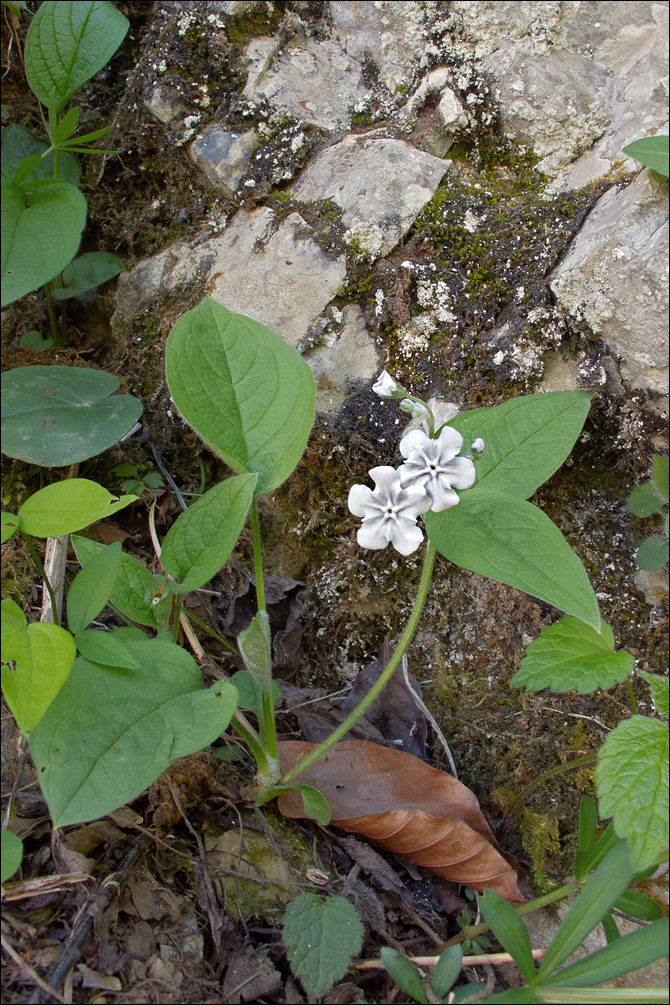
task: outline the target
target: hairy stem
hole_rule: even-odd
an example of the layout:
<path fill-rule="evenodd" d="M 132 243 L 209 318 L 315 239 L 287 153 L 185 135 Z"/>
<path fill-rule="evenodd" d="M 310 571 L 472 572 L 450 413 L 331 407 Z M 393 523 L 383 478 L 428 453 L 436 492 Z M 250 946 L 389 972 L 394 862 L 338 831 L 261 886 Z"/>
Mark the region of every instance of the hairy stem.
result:
<path fill-rule="evenodd" d="M 260 531 L 257 508 L 255 499 L 253 499 L 251 506 L 251 520 L 253 544 L 255 576 L 256 580 L 257 606 L 259 611 L 265 611 L 266 609 L 264 582 L 261 546 Z"/>
<path fill-rule="evenodd" d="M 333 733 L 280 780 L 280 785 L 287 785 L 325 753 L 348 732 L 351 727 L 360 719 L 385 687 L 400 663 L 417 627 L 427 597 L 436 555 L 436 549 L 429 541 L 424 558 L 424 563 L 416 599 L 403 634 L 383 672 L 365 697 Z"/>

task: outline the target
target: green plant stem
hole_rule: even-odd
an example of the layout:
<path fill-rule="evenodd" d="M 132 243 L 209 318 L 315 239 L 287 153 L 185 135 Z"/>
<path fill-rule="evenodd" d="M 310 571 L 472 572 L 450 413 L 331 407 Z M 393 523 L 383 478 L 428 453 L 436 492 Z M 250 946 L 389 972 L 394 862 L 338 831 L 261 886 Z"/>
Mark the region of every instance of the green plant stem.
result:
<path fill-rule="evenodd" d="M 254 565 L 256 582 L 257 606 L 259 611 L 265 611 L 266 609 L 264 582 L 261 546 L 260 531 L 256 501 L 254 497 L 251 506 L 251 519 L 254 559 Z"/>
<path fill-rule="evenodd" d="M 180 593 L 175 596 L 174 607 L 173 639 L 173 643 L 177 643 L 180 625 L 180 616 L 183 605 L 183 597 Z"/>
<path fill-rule="evenodd" d="M 60 625 L 55 595 L 49 580 L 43 563 L 37 552 L 31 538 L 27 535 L 23 535 L 29 551 L 41 575 L 50 597 L 54 619 L 54 623 L 58 626 Z"/>
<path fill-rule="evenodd" d="M 418 625 L 427 597 L 436 555 L 436 550 L 432 543 L 428 542 L 420 581 L 414 605 L 403 634 L 386 667 L 365 697 L 335 731 L 280 780 L 279 785 L 288 785 L 301 773 L 310 766 L 340 740 L 367 710 L 384 688 L 400 663 Z"/>
<path fill-rule="evenodd" d="M 54 303 L 51 293 L 53 286 L 52 281 L 44 285 L 47 310 L 54 348 L 64 348 L 64 344 L 61 344 L 61 332 L 55 310 Z"/>
<path fill-rule="evenodd" d="M 597 763 L 597 754 L 594 753 L 570 760 L 570 761 L 550 769 L 544 772 L 521 790 L 515 797 L 515 802 L 521 802 L 525 800 L 528 795 L 546 781 L 552 778 L 563 774 L 580 767 Z"/>
<path fill-rule="evenodd" d="M 627 678 L 626 683 L 628 689 L 631 706 L 631 711 L 632 715 L 637 715 L 637 702 L 632 685 L 631 679 Z"/>
<path fill-rule="evenodd" d="M 515 909 L 518 915 L 525 915 L 564 898 L 577 891 L 581 888 L 579 883 L 570 883 L 557 888 L 549 893 Z M 463 942 L 466 937 L 471 940 L 491 929 L 487 923 L 483 922 L 475 926 L 470 926 L 452 938 L 444 944 L 444 949 Z"/>
<path fill-rule="evenodd" d="M 182 608 L 182 611 L 187 618 L 197 624 L 211 636 L 223 645 L 234 654 L 237 656 L 238 652 L 234 646 L 199 618 L 186 608 Z"/>
<path fill-rule="evenodd" d="M 276 771 L 263 747 L 259 736 L 255 732 L 249 723 L 242 717 L 240 713 L 236 712 L 231 721 L 232 726 L 244 740 L 256 762 L 258 771 L 256 777 L 262 788 L 272 785 L 276 780 Z"/>

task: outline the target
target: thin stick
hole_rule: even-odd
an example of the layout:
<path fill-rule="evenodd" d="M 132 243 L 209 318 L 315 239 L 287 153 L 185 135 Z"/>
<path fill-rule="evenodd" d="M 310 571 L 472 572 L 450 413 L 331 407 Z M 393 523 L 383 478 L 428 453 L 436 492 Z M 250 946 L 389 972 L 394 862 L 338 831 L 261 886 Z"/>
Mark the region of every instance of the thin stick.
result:
<path fill-rule="evenodd" d="M 408 662 L 406 652 L 402 658 L 402 670 L 405 683 L 408 690 L 418 708 L 421 710 L 430 723 L 437 735 L 442 745 L 448 759 L 452 775 L 458 781 L 458 775 L 454 760 L 445 737 L 432 714 L 427 707 L 420 696 L 412 687 L 409 679 L 408 670 Z"/>
<path fill-rule="evenodd" d="M 20 968 L 23 974 L 46 993 L 54 998 L 63 1005 L 65 1005 L 65 998 L 60 995 L 57 991 L 44 981 L 30 965 L 22 959 L 7 940 L 3 934 L 1 938 L 2 947 Z"/>
<path fill-rule="evenodd" d="M 179 503 L 185 512 L 188 508 L 180 491 L 158 454 L 156 449 L 153 443 L 149 443 L 157 465 L 168 483 L 173 490 Z"/>
<path fill-rule="evenodd" d="M 462 967 L 488 965 L 497 965 L 516 962 L 510 954 L 501 952 L 474 956 L 464 956 L 462 960 Z M 410 962 L 421 967 L 435 967 L 440 959 L 440 956 L 420 956 L 409 958 Z M 384 965 L 381 960 L 369 960 L 355 965 L 356 970 L 366 970 L 385 969 Z M 532 950 L 533 959 L 537 960 L 542 959 L 547 952 L 547 948 Z"/>

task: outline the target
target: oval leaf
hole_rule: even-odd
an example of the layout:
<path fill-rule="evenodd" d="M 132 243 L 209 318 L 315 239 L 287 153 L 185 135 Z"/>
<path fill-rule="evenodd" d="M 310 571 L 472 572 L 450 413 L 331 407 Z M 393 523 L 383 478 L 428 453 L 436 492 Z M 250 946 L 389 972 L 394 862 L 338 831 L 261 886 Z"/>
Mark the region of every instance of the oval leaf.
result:
<path fill-rule="evenodd" d="M 637 160 L 645 166 L 650 168 L 665 177 L 669 177 L 669 137 L 665 134 L 641 138 L 623 148 L 624 152 Z"/>
<path fill-rule="evenodd" d="M 86 219 L 87 205 L 85 198 L 77 188 L 65 182 L 43 181 L 30 188 L 24 188 L 3 175 L 1 181 L 2 221 L 2 307 L 40 287 L 60 273 L 76 254 Z"/>
<path fill-rule="evenodd" d="M 79 478 L 63 480 L 47 486 L 32 495 L 19 510 L 20 527 L 23 532 L 38 537 L 57 537 L 75 532 L 101 519 L 111 516 L 137 500 L 137 496 L 113 496 L 97 482 Z"/>
<path fill-rule="evenodd" d="M 322 996 L 345 974 L 352 956 L 360 950 L 364 933 L 363 926 L 353 905 L 343 897 L 323 897 L 308 893 L 300 895 L 288 905 L 284 919 L 283 938 L 288 948 L 288 955 L 293 971 L 300 976 L 309 995 Z"/>
<path fill-rule="evenodd" d="M 521 917 L 511 907 L 509 903 L 493 890 L 487 890 L 479 902 L 479 907 L 484 918 L 505 950 L 511 955 L 526 981 L 532 983 L 535 976 L 535 970 L 529 933 L 527 928 Z"/>
<path fill-rule="evenodd" d="M 511 902 L 520 903 L 525 900 L 517 886 L 512 856 L 505 856 L 481 813 L 477 799 L 468 788 L 447 774 L 431 767 L 412 755 L 364 741 L 342 740 L 299 776 L 302 782 L 318 789 L 329 803 L 333 825 L 367 838 L 370 842 L 429 868 L 446 878 L 478 890 L 493 888 Z M 317 745 L 298 741 L 278 743 L 279 758 L 282 771 L 287 772 Z M 290 792 L 279 795 L 279 809 L 285 816 L 299 818 L 306 816 L 299 792 Z"/>
<path fill-rule="evenodd" d="M 26 75 L 30 88 L 45 106 L 55 99 L 56 111 L 60 111 L 71 95 L 106 64 L 122 42 L 129 28 L 129 22 L 114 5 L 106 0 L 60 0 L 45 0 L 33 18 L 26 38 L 24 57 Z"/>
<path fill-rule="evenodd" d="M 428 999 L 423 985 L 417 970 L 413 963 L 394 948 L 384 947 L 381 951 L 381 961 L 394 982 L 417 1002 L 423 1005 L 428 1005 Z"/>
<path fill-rule="evenodd" d="M 556 692 L 575 690 L 581 693 L 590 693 L 598 688 L 607 689 L 626 679 L 633 669 L 634 658 L 625 650 L 614 653 L 614 640 L 611 628 L 602 620 L 600 633 L 577 618 L 565 617 L 557 622 L 544 628 L 538 638 L 528 645 L 525 655 L 510 682 L 513 687 L 524 686 L 531 690 L 540 690 L 547 687 Z"/>
<path fill-rule="evenodd" d="M 67 598 L 68 629 L 75 635 L 80 632 L 97 617 L 109 601 L 118 577 L 122 553 L 121 542 L 114 542 L 99 553 L 76 575 L 70 587 Z"/>
<path fill-rule="evenodd" d="M 442 953 L 434 970 L 431 982 L 432 989 L 439 998 L 444 999 L 453 986 L 459 975 L 462 967 L 463 950 L 461 945 L 449 946 Z"/>
<path fill-rule="evenodd" d="M 496 496 L 464 499 L 464 492 L 460 504 L 439 514 L 427 512 L 425 521 L 428 537 L 440 553 L 457 565 L 519 589 L 549 603 L 598 629 L 601 623 L 596 597 L 580 559 L 572 550 L 560 531 L 542 511 L 525 500 Z"/>
<path fill-rule="evenodd" d="M 303 805 L 307 816 L 313 819 L 322 826 L 326 826 L 330 823 L 331 816 L 329 804 L 323 795 L 316 789 L 311 786 L 305 785 L 300 785 L 299 790 L 303 800 Z"/>
<path fill-rule="evenodd" d="M 210 489 L 187 510 L 180 515 L 168 533 L 162 545 L 161 561 L 165 571 L 181 582 L 173 587 L 176 592 L 187 592 L 201 587 L 219 571 L 230 555 L 243 528 L 253 497 L 253 493 L 257 478 L 256 474 L 247 474 L 227 479 Z"/>
<path fill-rule="evenodd" d="M 137 796 L 166 769 L 174 758 L 183 757 L 213 742 L 225 730 L 236 707 L 237 692 L 229 683 L 221 682 L 205 691 L 196 661 L 180 647 L 161 637 L 150 640 L 123 639 L 142 670 L 108 670 L 78 657 L 69 679 L 31 736 L 31 748 L 41 785 L 56 827 L 102 817 Z"/>
<path fill-rule="evenodd" d="M 651 572 L 656 571 L 661 568 L 668 562 L 669 556 L 669 548 L 668 541 L 658 537 L 647 537 L 639 548 L 636 557 L 637 563 L 640 569 Z"/>
<path fill-rule="evenodd" d="M 52 295 L 55 299 L 63 300 L 78 296 L 99 286 L 120 273 L 124 268 L 123 263 L 119 257 L 111 253 L 103 252 L 92 252 L 77 257 L 63 272 L 64 289 L 54 289 Z"/>
<path fill-rule="evenodd" d="M 19 528 L 19 518 L 13 514 L 2 511 L 1 536 L 1 543 L 3 544 L 13 536 Z"/>
<path fill-rule="evenodd" d="M 5 883 L 18 870 L 21 864 L 23 856 L 23 844 L 19 837 L 12 832 L 8 830 L 3 829 L 1 833 L 1 871 L 0 882 Z"/>
<path fill-rule="evenodd" d="M 171 331 L 166 348 L 166 377 L 173 400 L 184 418 L 205 442 L 238 473 L 258 472 L 257 494 L 269 492 L 283 482 L 295 468 L 305 447 L 314 419 L 315 382 L 310 368 L 296 351 L 266 327 L 242 315 L 234 314 L 207 296 L 198 307 L 182 316 Z"/>
<path fill-rule="evenodd" d="M 662 849 L 669 844 L 668 807 L 668 728 L 658 720 L 635 715 L 617 725 L 598 752 L 598 762 L 595 776 L 599 799 L 599 811 L 601 818 L 613 817 L 614 828 L 618 837 L 627 839 L 634 871 L 642 871 L 653 863 Z"/>
<path fill-rule="evenodd" d="M 123 553 L 117 581 L 109 601 L 124 615 L 142 626 L 157 627 L 156 612 L 152 602 L 159 588 L 165 585 L 166 580 L 164 576 L 152 574 L 140 561 Z M 79 563 L 84 566 L 98 553 L 104 549 L 105 545 L 82 537 L 73 537 L 72 541 Z"/>
<path fill-rule="evenodd" d="M 631 513 L 639 517 L 644 518 L 654 514 L 662 512 L 663 504 L 664 500 L 654 484 L 647 482 L 635 488 L 631 493 L 628 499 L 628 507 Z"/>
<path fill-rule="evenodd" d="M 98 630 L 87 630 L 77 634 L 74 639 L 78 652 L 88 661 L 108 666 L 140 670 L 140 665 L 131 653 L 124 641 L 118 637 L 116 632 L 109 632 Z"/>
<path fill-rule="evenodd" d="M 15 667 L 2 665 L 2 686 L 9 706 L 20 729 L 26 733 L 34 728 L 52 703 L 70 673 L 76 655 L 74 642 L 71 635 L 62 628 L 50 623 L 33 623 L 29 625 L 20 607 L 9 598 L 2 602 L 2 659 L 3 665 L 13 661 Z"/>
<path fill-rule="evenodd" d="M 113 374 L 87 368 L 59 366 L 32 366 L 9 370 L 2 374 L 2 450 L 10 456 L 48 467 L 64 466 L 95 456 L 114 444 L 130 430 L 142 412 L 142 403 L 131 395 L 114 395 L 120 383 Z"/>
<path fill-rule="evenodd" d="M 461 493 L 462 500 L 493 493 L 529 498 L 565 461 L 582 429 L 590 407 L 591 395 L 583 390 L 534 394 L 512 399 L 497 406 L 471 410 L 456 416 L 448 423 L 463 435 L 466 450 L 476 438 L 483 437 L 486 447 L 477 462 L 477 479 L 473 487 Z"/>

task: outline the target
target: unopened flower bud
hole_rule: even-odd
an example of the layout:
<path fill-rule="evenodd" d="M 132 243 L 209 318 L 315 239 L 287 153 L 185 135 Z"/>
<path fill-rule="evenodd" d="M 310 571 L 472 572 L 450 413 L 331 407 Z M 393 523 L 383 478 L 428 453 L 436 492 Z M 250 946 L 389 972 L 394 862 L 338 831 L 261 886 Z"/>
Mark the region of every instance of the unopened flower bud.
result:
<path fill-rule="evenodd" d="M 480 454 L 485 448 L 485 441 L 481 437 L 477 437 L 473 442 L 470 449 L 473 453 Z"/>
<path fill-rule="evenodd" d="M 384 369 L 371 389 L 379 396 L 383 398 L 388 398 L 393 397 L 395 393 L 401 389 L 395 380 L 385 370 Z"/>
<path fill-rule="evenodd" d="M 431 413 L 427 406 L 424 403 L 409 399 L 403 399 L 400 403 L 400 409 L 416 418 L 429 417 Z"/>

